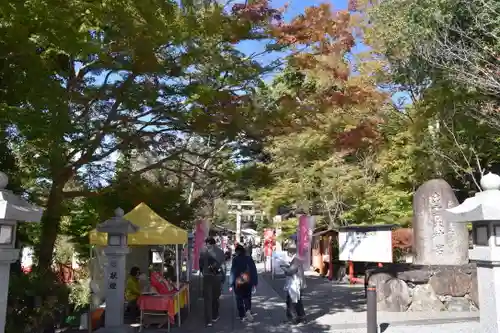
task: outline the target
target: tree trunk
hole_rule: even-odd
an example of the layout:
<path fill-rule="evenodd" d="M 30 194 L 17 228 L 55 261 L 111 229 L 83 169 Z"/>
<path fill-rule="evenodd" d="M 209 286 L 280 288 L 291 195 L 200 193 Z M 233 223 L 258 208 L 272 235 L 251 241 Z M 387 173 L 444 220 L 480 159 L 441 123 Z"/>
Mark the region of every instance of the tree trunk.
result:
<path fill-rule="evenodd" d="M 63 201 L 64 200 L 63 193 L 63 185 L 59 182 L 54 181 L 51 188 L 46 207 L 41 220 L 42 226 L 39 247 L 37 250 L 38 260 L 38 267 L 41 273 L 49 270 L 52 264 L 53 252 L 60 225 L 62 215 Z"/>

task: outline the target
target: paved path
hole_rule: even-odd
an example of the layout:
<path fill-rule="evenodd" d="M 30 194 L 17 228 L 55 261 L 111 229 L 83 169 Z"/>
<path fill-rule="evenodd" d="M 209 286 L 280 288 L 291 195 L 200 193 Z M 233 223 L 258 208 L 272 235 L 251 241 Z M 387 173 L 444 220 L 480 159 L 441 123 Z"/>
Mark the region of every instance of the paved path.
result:
<path fill-rule="evenodd" d="M 310 323 L 302 326 L 291 326 L 283 322 L 285 318 L 285 308 L 283 287 L 284 279 L 273 279 L 261 273 L 258 290 L 253 299 L 253 310 L 256 314 L 254 323 L 241 323 L 237 318 L 236 308 L 233 297 L 228 291 L 227 284 L 224 288 L 224 293 L 221 298 L 221 319 L 210 328 L 204 327 L 203 308 L 203 300 L 193 295 L 192 311 L 181 328 L 172 328 L 172 333 L 257 333 L 266 331 L 280 333 L 366 333 L 366 317 L 364 291 L 363 286 L 333 285 L 329 281 L 319 277 L 309 276 L 307 289 L 304 298 L 304 302 Z M 478 313 L 452 313 L 446 312 L 434 313 L 412 312 L 400 313 L 378 312 L 378 319 L 381 333 L 479 333 Z M 150 329 L 142 332 L 147 333 L 155 333 L 166 332 L 166 330 Z"/>
<path fill-rule="evenodd" d="M 303 300 L 309 320 L 315 320 L 324 316 L 333 314 L 342 315 L 349 313 L 365 313 L 366 309 L 366 303 L 364 287 L 360 285 L 348 285 L 334 284 L 328 280 L 318 276 L 311 275 L 307 277 L 307 288 L 303 295 Z M 264 274 L 263 277 L 275 290 L 281 297 L 285 298 L 285 293 L 283 289 L 285 281 L 284 277 L 272 279 L 269 274 Z"/>
<path fill-rule="evenodd" d="M 344 332 L 351 333 L 357 333 L 366 332 L 366 300 L 364 294 L 364 287 L 360 285 L 349 285 L 334 283 L 314 274 L 307 274 L 307 288 L 303 296 L 305 308 L 309 318 L 314 321 L 315 325 L 322 328 L 328 328 L 327 332 L 336 333 Z M 444 326 L 450 333 L 457 332 L 468 332 L 475 333 L 478 326 L 479 312 L 406 312 L 402 313 L 388 312 L 377 312 L 380 328 L 379 332 L 396 333 L 422 333 L 422 327 L 426 328 L 423 332 L 437 332 Z M 284 278 L 271 279 L 270 274 L 264 274 L 264 279 L 274 288 L 276 292 L 284 296 L 283 286 Z M 314 333 L 311 329 L 309 332 Z"/>
<path fill-rule="evenodd" d="M 193 306 L 193 310 L 186 322 L 181 328 L 176 328 L 172 329 L 172 333 L 199 333 L 203 332 L 224 333 L 254 333 L 267 331 L 277 333 L 291 333 L 311 332 L 320 333 L 329 331 L 329 327 L 325 326 L 323 327 L 314 323 L 308 325 L 303 327 L 293 327 L 284 323 L 285 315 L 285 305 L 284 301 L 266 281 L 261 276 L 257 290 L 253 298 L 253 311 L 256 315 L 253 323 L 241 323 L 237 318 L 237 311 L 233 297 L 228 291 L 227 285 L 224 289 L 224 293 L 221 298 L 221 319 L 210 328 L 204 327 L 203 314 L 203 300 L 199 299 Z M 158 332 L 158 330 L 150 332 Z"/>

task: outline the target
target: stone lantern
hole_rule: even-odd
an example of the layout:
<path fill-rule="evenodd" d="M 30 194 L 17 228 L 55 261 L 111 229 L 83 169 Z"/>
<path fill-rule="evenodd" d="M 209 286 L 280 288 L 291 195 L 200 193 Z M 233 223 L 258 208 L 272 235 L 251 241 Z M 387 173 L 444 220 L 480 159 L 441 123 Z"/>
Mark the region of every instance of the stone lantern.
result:
<path fill-rule="evenodd" d="M 99 332 L 106 333 L 117 333 L 128 332 L 129 328 L 124 325 L 124 302 L 125 284 L 127 276 L 126 271 L 126 256 L 129 252 L 127 240 L 128 234 L 137 232 L 140 228 L 124 218 L 124 211 L 119 208 L 115 210 L 115 216 L 97 226 L 97 232 L 107 233 L 107 246 L 103 251 L 107 260 L 106 271 L 106 280 L 105 295 L 106 299 L 105 322 L 105 327 L 99 330 Z"/>
<path fill-rule="evenodd" d="M 473 197 L 467 199 L 459 206 L 445 210 L 445 215 L 453 222 L 472 223 L 473 241 L 473 248 L 469 250 L 469 259 L 477 264 L 478 289 L 481 333 L 500 333 L 500 176 L 490 173 L 483 177 L 480 182 L 483 191 L 479 192 Z"/>
<path fill-rule="evenodd" d="M 10 270 L 10 264 L 20 259 L 20 249 L 15 249 L 16 239 L 16 228 L 18 222 L 40 222 L 43 213 L 42 209 L 31 204 L 20 197 L 5 189 L 8 184 L 8 176 L 4 173 L 0 171 L 0 286 L 3 286 L 0 290 L 0 333 L 3 333 L 5 329 L 5 324 L 8 295 Z"/>

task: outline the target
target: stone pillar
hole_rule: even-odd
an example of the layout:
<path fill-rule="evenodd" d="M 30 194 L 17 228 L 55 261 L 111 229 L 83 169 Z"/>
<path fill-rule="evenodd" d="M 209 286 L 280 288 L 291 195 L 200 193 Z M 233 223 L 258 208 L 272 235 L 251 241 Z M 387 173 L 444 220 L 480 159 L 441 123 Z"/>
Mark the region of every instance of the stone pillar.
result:
<path fill-rule="evenodd" d="M 125 287 L 127 277 L 126 266 L 126 256 L 129 252 L 127 241 L 127 234 L 137 232 L 139 228 L 124 218 L 124 213 L 122 209 L 117 209 L 114 217 L 97 226 L 97 231 L 107 233 L 108 241 L 108 246 L 104 249 L 104 253 L 107 259 L 107 265 L 105 271 L 106 274 L 105 279 L 106 283 L 105 290 L 106 303 L 105 316 L 105 327 L 98 330 L 99 333 L 127 333 L 132 331 L 131 327 L 124 325 Z"/>
<path fill-rule="evenodd" d="M 22 222 L 40 222 L 42 215 L 42 210 L 26 201 L 20 197 L 5 189 L 8 184 L 8 176 L 0 171 L 0 287 L 0 333 L 4 333 L 6 322 L 6 315 L 10 273 L 10 264 L 20 259 L 20 250 L 15 248 L 17 221 Z"/>
<path fill-rule="evenodd" d="M 20 249 L 2 249 L 0 252 L 0 286 L 3 286 L 0 289 L 0 333 L 4 333 L 5 329 L 6 321 L 6 315 L 8 296 L 9 285 L 10 271 L 10 264 L 15 262 L 19 259 Z"/>
<path fill-rule="evenodd" d="M 445 181 L 441 179 L 435 179 L 426 182 L 418 188 L 414 196 L 413 202 L 414 218 L 413 222 L 414 252 L 414 263 L 421 265 L 463 265 L 468 263 L 468 254 L 469 240 L 467 226 L 463 224 L 448 221 L 443 215 L 443 210 L 457 206 L 458 202 L 449 184 Z"/>
<path fill-rule="evenodd" d="M 129 252 L 129 248 L 120 248 L 107 247 L 103 250 L 107 258 L 106 277 L 106 292 L 105 290 L 106 303 L 105 320 L 106 328 L 111 327 L 119 327 L 123 325 L 124 321 L 124 305 L 125 283 L 127 277 L 126 270 L 126 256 Z"/>

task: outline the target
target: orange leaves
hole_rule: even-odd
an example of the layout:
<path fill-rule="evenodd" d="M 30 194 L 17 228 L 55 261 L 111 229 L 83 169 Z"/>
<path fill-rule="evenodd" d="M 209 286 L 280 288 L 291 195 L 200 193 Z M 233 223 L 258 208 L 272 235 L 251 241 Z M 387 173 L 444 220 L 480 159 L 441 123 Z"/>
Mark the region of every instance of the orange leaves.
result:
<path fill-rule="evenodd" d="M 287 45 L 311 47 L 310 52 L 314 54 L 327 54 L 333 52 L 348 52 L 355 44 L 354 38 L 349 30 L 350 20 L 350 14 L 346 11 L 333 12 L 329 4 L 323 4 L 317 7 L 311 7 L 307 8 L 304 14 L 293 19 L 290 23 L 277 26 L 274 30 L 275 35 L 279 42 Z"/>
<path fill-rule="evenodd" d="M 320 6 L 307 8 L 304 14 L 296 17 L 289 23 L 275 27 L 274 33 L 279 43 L 286 44 L 296 49 L 292 56 L 293 65 L 303 71 L 313 71 L 330 76 L 330 80 L 334 80 L 347 81 L 351 73 L 345 58 L 355 44 L 355 39 L 351 31 L 350 24 L 351 18 L 349 12 L 345 11 L 338 11 L 334 12 L 329 4 L 321 4 Z"/>
<path fill-rule="evenodd" d="M 366 120 L 361 122 L 355 127 L 351 129 L 345 131 L 337 135 L 335 142 L 335 146 L 340 149 L 343 150 L 347 149 L 351 150 L 355 150 L 367 147 L 376 144 L 380 141 L 381 137 L 380 133 L 377 130 L 377 126 L 380 121 L 372 120 Z"/>
<path fill-rule="evenodd" d="M 282 106 L 291 109 L 292 104 L 296 104 L 294 108 L 301 118 L 296 120 L 298 124 L 313 127 L 322 126 L 325 121 L 330 122 L 335 130 L 329 134 L 336 150 L 355 150 L 375 144 L 379 140 L 378 128 L 380 111 L 387 96 L 377 88 L 372 77 L 358 71 L 356 66 L 352 62 L 357 60 L 350 57 L 356 42 L 355 32 L 356 18 L 352 16 L 349 11 L 333 11 L 329 4 L 323 4 L 319 6 L 307 8 L 304 14 L 296 17 L 289 23 L 276 26 L 273 31 L 279 43 L 291 46 L 294 50 L 289 61 L 290 66 L 306 75 L 306 81 L 314 82 L 316 88 L 296 100 L 282 100 Z M 354 10 L 357 4 L 352 0 L 349 8 Z"/>
<path fill-rule="evenodd" d="M 276 9 L 271 8 L 268 0 L 254 0 L 252 1 L 247 1 L 244 3 L 234 4 L 232 8 L 232 13 L 242 19 L 248 21 L 252 23 L 256 23 L 268 21 L 273 22 L 276 24 L 280 23 L 282 19 L 281 11 Z"/>

